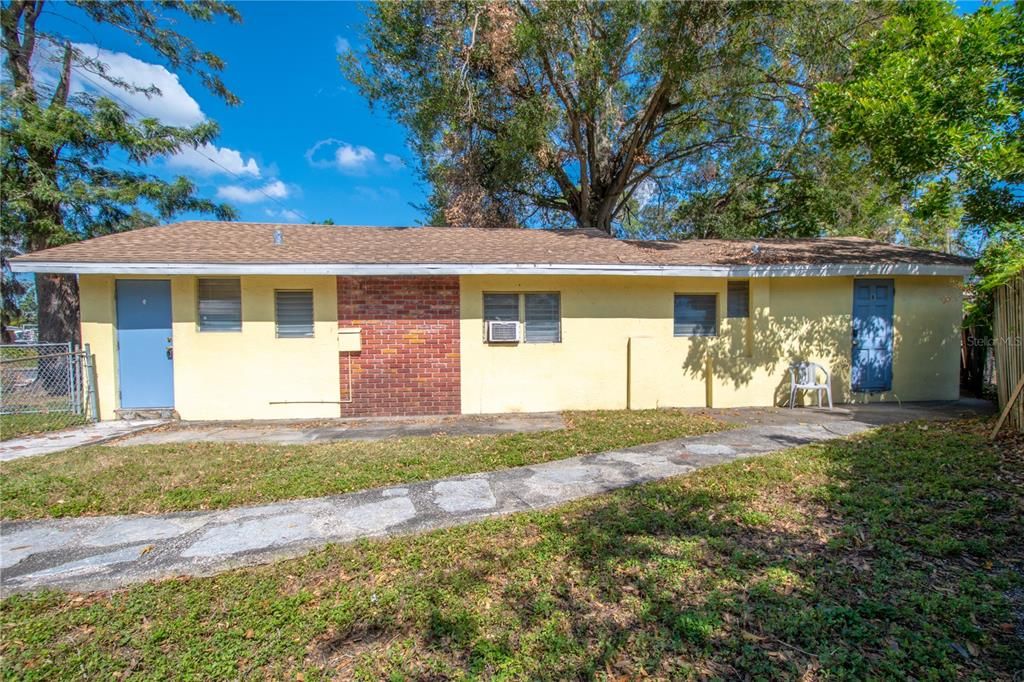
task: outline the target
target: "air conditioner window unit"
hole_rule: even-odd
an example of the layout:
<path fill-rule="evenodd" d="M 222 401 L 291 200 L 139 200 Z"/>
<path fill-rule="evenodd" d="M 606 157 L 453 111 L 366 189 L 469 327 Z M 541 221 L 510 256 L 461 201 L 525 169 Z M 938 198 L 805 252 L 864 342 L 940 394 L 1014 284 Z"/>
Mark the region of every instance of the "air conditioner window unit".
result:
<path fill-rule="evenodd" d="M 516 343 L 520 341 L 520 325 L 518 321 L 487 321 L 487 341 L 491 343 Z"/>

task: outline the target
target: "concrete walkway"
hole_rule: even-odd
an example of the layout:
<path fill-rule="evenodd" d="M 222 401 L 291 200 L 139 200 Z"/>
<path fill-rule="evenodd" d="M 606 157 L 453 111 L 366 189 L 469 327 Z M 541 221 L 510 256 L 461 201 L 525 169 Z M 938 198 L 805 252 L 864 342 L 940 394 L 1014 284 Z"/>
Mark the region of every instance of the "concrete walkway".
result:
<path fill-rule="evenodd" d="M 49 454 L 81 446 L 95 445 L 152 428 L 161 424 L 160 420 L 147 420 L 129 421 L 116 420 L 95 423 L 68 429 L 0 441 L 0 461 L 9 461 L 25 457 Z"/>
<path fill-rule="evenodd" d="M 179 575 L 199 576 L 301 554 L 331 542 L 345 542 L 367 537 L 413 533 L 520 511 L 545 508 L 606 491 L 687 473 L 707 466 L 863 432 L 879 424 L 909 419 L 941 419 L 991 411 L 991 403 L 955 403 L 853 408 L 833 412 L 814 410 L 727 410 L 714 415 L 751 426 L 536 465 L 334 496 L 207 512 L 189 512 L 150 516 L 113 516 L 3 523 L 0 527 L 0 587 L 4 593 L 54 587 L 75 590 L 108 589 L 157 578 Z"/>
<path fill-rule="evenodd" d="M 489 435 L 507 433 L 523 433 L 562 429 L 566 426 L 560 413 L 531 413 L 525 414 L 433 416 L 413 417 L 337 419 L 314 422 L 251 421 L 247 422 L 183 422 L 171 423 L 164 427 L 108 443 L 112 446 L 129 446 L 207 441 L 212 442 L 292 444 L 308 444 L 347 440 L 377 440 L 415 436 L 448 435 Z"/>
<path fill-rule="evenodd" d="M 519 511 L 544 508 L 605 491 L 687 473 L 706 466 L 861 432 L 873 425 L 850 419 L 829 419 L 824 423 L 767 424 L 523 467 L 342 495 L 207 512 L 191 512 L 152 516 L 116 516 L 4 523 L 0 537 L 0 578 L 4 592 L 56 587 L 74 590 L 104 589 L 172 575 L 207 575 L 232 568 L 300 554 L 330 542 L 344 542 L 367 537 L 423 531 Z"/>

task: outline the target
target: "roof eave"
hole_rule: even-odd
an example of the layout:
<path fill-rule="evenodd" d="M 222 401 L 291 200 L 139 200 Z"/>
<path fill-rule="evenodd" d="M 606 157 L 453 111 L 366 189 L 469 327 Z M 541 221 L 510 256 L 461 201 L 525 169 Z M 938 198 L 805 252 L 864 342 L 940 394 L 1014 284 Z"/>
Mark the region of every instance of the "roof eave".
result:
<path fill-rule="evenodd" d="M 966 276 L 972 272 L 971 265 L 942 263 L 934 264 L 899 263 L 778 264 L 766 265 L 627 265 L 603 264 L 526 264 L 518 263 L 496 264 L 395 263 L 379 264 L 341 263 L 326 264 L 320 263 L 224 263 L 88 262 L 21 260 L 15 258 L 8 263 L 14 273 L 165 275 L 485 275 L 541 274 L 556 275 L 593 275 L 745 278 L 786 277 L 869 276 Z"/>

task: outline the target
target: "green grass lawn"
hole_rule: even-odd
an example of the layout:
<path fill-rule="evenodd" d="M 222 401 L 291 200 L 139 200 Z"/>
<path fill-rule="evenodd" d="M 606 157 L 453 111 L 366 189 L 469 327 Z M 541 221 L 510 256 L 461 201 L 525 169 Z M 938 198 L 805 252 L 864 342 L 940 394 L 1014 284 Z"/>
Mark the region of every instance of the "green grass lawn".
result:
<path fill-rule="evenodd" d="M 22 414 L 0 415 L 0 441 L 6 440 L 22 436 L 53 431 L 84 424 L 88 421 L 82 416 L 64 412 L 55 412 L 53 413 Z"/>
<path fill-rule="evenodd" d="M 170 580 L 92 596 L 53 593 L 10 597 L 0 605 L 0 677 L 7 679 L 447 679 L 711 678 L 726 679 L 1018 679 L 1024 659 L 1019 617 L 1024 593 L 1024 458 L 989 447 L 976 423 L 888 427 L 857 438 L 801 448 L 536 512 L 416 536 L 331 547 L 299 559 L 204 579 Z"/>
<path fill-rule="evenodd" d="M 558 431 L 469 437 L 439 436 L 393 439 L 374 442 L 354 441 L 295 446 L 206 443 L 193 443 L 114 448 L 98 446 L 0 464 L 0 509 L 4 518 L 25 518 L 206 509 L 349 492 L 362 489 L 544 462 L 583 454 L 710 432 L 726 426 L 707 416 L 680 410 L 566 412 L 567 428 Z"/>

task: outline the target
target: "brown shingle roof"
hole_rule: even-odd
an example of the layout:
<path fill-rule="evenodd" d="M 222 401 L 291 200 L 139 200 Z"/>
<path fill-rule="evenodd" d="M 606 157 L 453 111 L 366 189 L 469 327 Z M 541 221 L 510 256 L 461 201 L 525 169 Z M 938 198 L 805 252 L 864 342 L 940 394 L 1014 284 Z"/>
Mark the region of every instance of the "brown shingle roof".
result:
<path fill-rule="evenodd" d="M 870 264 L 970 265 L 971 260 L 952 255 L 850 237 L 817 239 L 771 240 L 686 240 L 677 242 L 620 240 L 595 230 L 554 230 L 424 227 L 400 228 L 191 221 L 105 236 L 20 256 L 13 262 L 82 263 L 281 264 L 513 264 L 683 266 L 691 265 Z M 274 244 L 274 232 L 280 230 L 284 242 Z"/>

